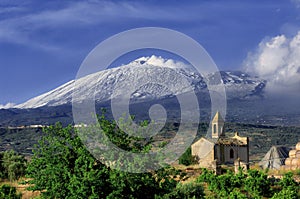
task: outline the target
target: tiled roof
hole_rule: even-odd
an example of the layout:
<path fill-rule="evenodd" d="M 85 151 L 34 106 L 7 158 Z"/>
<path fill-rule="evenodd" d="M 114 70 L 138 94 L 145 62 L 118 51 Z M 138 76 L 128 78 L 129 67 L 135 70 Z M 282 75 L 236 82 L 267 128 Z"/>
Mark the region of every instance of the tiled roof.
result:
<path fill-rule="evenodd" d="M 240 137 L 237 132 L 236 132 L 234 137 L 220 137 L 216 143 L 217 144 L 232 145 L 247 145 L 247 142 L 248 138 L 246 137 Z"/>

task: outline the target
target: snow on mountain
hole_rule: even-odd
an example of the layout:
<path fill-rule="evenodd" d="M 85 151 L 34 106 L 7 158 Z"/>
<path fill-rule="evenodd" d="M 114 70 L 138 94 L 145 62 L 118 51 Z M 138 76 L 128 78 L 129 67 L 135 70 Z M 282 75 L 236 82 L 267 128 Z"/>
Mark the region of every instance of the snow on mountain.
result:
<path fill-rule="evenodd" d="M 15 106 L 14 108 L 35 108 L 45 106 L 57 106 L 72 103 L 72 96 L 73 92 L 77 92 L 75 102 L 80 102 L 92 97 L 98 102 L 110 100 L 112 96 L 121 96 L 130 91 L 125 88 L 130 88 L 134 85 L 140 85 L 131 95 L 132 100 L 146 100 L 157 99 L 190 91 L 192 89 L 199 91 L 203 91 L 208 88 L 202 76 L 186 64 L 170 59 L 166 59 L 152 55 L 151 57 L 142 57 L 133 61 L 126 65 L 101 71 L 78 79 L 75 85 L 75 80 L 70 81 L 59 87 L 46 93 L 31 99 L 24 103 Z M 252 77 L 245 73 L 239 72 L 220 72 L 229 98 L 246 98 L 254 95 L 259 96 L 262 94 L 266 82 L 256 77 Z M 157 79 L 162 79 L 169 84 L 170 88 L 157 84 Z M 208 79 L 214 78 L 215 74 L 209 74 Z M 182 81 L 182 76 L 186 80 Z M 188 82 L 189 86 L 185 83 Z M 176 75 L 176 73 L 181 75 Z"/>
<path fill-rule="evenodd" d="M 242 99 L 252 97 L 254 96 L 259 97 L 263 97 L 264 92 L 263 92 L 266 85 L 266 81 L 261 79 L 257 77 L 253 77 L 243 72 L 239 71 L 235 71 L 227 72 L 221 71 L 220 73 L 224 84 L 229 98 Z"/>
<path fill-rule="evenodd" d="M 0 104 L 0 109 L 6 109 L 13 108 L 16 104 L 9 102 L 5 104 Z"/>

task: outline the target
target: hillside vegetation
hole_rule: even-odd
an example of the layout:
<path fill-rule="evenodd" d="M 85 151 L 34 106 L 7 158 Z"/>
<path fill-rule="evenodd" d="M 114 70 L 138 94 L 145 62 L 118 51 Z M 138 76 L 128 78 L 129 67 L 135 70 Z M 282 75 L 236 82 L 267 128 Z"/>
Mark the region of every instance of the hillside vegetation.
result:
<path fill-rule="evenodd" d="M 271 126 L 257 125 L 249 124 L 229 123 L 225 123 L 226 134 L 231 135 L 235 132 L 239 132 L 241 136 L 248 136 L 250 139 L 250 160 L 255 161 L 260 160 L 269 149 L 273 145 L 283 145 L 289 147 L 294 147 L 297 142 L 300 141 L 300 127 L 293 127 Z M 12 149 L 18 152 L 27 156 L 31 156 L 32 154 L 33 145 L 37 143 L 43 136 L 43 128 L 32 128 L 12 129 L 2 127 L 4 128 L 0 128 L 0 151 Z M 155 137 L 153 141 L 155 145 L 159 145 L 169 141 L 175 136 L 177 125 L 175 124 L 168 124 L 160 135 Z M 196 139 L 199 139 L 199 137 L 204 136 L 208 127 L 208 123 L 203 123 L 199 125 L 199 132 Z"/>
<path fill-rule="evenodd" d="M 12 151 L 7 151 L 2 154 L 0 160 L 4 172 L 2 178 L 13 180 L 17 179 L 25 173 L 26 179 L 22 184 L 27 184 L 34 193 L 40 193 L 42 198 L 153 198 L 157 199 L 206 198 L 289 198 L 299 198 L 299 183 L 295 181 L 292 173 L 286 173 L 282 179 L 270 178 L 266 172 L 257 170 L 241 171 L 236 174 L 232 173 L 229 169 L 220 175 L 216 175 L 212 172 L 205 169 L 200 169 L 200 176 L 190 179 L 184 170 L 177 169 L 169 165 L 159 170 L 139 173 L 130 173 L 109 167 L 98 160 L 90 154 L 78 136 L 78 131 L 71 126 L 64 127 L 60 124 L 43 129 L 43 133 L 38 132 L 41 138 L 33 148 L 33 155 L 28 163 L 25 161 L 24 157 Z M 152 147 L 154 140 L 144 140 L 140 138 L 129 136 L 117 127 L 115 123 L 108 121 L 101 117 L 99 121 L 105 133 L 113 143 L 124 150 L 141 153 L 147 153 Z M 20 198 L 20 194 L 13 187 L 6 185 L 1 185 L 0 190 L 0 198 Z M 134 164 L 138 163 L 143 164 L 155 163 L 156 159 L 149 162 L 146 160 L 135 159 L 128 164 Z M 267 132 L 267 129 L 274 129 L 281 133 L 281 127 L 258 127 Z M 111 155 L 115 155 L 117 165 L 119 162 L 118 156 L 112 150 Z M 242 125 L 238 128 L 249 128 L 252 126 Z M 19 133 L 23 131 L 20 129 L 12 132 Z M 204 123 L 201 128 L 205 127 Z"/>

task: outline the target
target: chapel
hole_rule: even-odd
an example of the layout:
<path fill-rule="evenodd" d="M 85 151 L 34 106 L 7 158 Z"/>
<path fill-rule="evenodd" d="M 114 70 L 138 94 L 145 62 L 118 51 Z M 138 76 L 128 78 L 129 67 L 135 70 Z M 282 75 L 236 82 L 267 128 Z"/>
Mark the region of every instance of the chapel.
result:
<path fill-rule="evenodd" d="M 215 169 L 220 165 L 231 165 L 233 166 L 237 164 L 244 169 L 248 169 L 249 165 L 249 138 L 240 136 L 238 132 L 235 133 L 234 136 L 227 136 L 225 132 L 224 125 L 224 120 L 219 112 L 217 112 L 214 117 L 211 123 L 211 127 L 209 135 L 201 138 L 197 141 L 192 144 L 191 148 L 193 156 L 198 160 L 200 167 Z"/>

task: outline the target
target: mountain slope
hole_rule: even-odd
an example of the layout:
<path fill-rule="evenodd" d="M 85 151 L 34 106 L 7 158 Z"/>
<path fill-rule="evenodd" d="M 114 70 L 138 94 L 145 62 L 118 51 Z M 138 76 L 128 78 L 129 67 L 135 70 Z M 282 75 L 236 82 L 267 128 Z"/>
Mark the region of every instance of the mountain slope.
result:
<path fill-rule="evenodd" d="M 177 62 L 170 59 L 167 60 L 160 57 L 152 56 L 150 57 L 142 57 L 126 65 L 101 71 L 84 77 L 80 79 L 76 80 L 76 89 L 75 86 L 75 80 L 70 81 L 59 87 L 46 93 L 31 99 L 24 103 L 15 106 L 14 108 L 28 109 L 29 108 L 36 108 L 46 106 L 56 106 L 70 104 L 72 103 L 72 93 L 76 91 L 79 97 L 75 99 L 77 103 L 93 96 L 97 102 L 101 102 L 110 100 L 112 96 L 121 96 L 127 94 L 127 88 L 135 87 L 136 88 L 131 95 L 132 100 L 148 100 L 164 98 L 187 92 L 192 88 L 198 92 L 207 92 L 207 87 L 203 77 L 185 64 L 181 62 Z M 222 72 L 220 73 L 226 89 L 228 99 L 246 99 L 250 97 L 262 97 L 266 83 L 265 81 L 242 72 Z M 168 82 L 172 88 L 168 88 L 164 85 L 160 85 L 156 83 L 157 78 L 162 79 L 169 78 Z M 204 78 L 212 79 L 217 74 L 211 74 Z M 185 81 L 192 87 L 187 86 Z M 124 88 L 116 91 L 120 87 Z M 180 74 L 179 76 L 174 73 Z"/>

